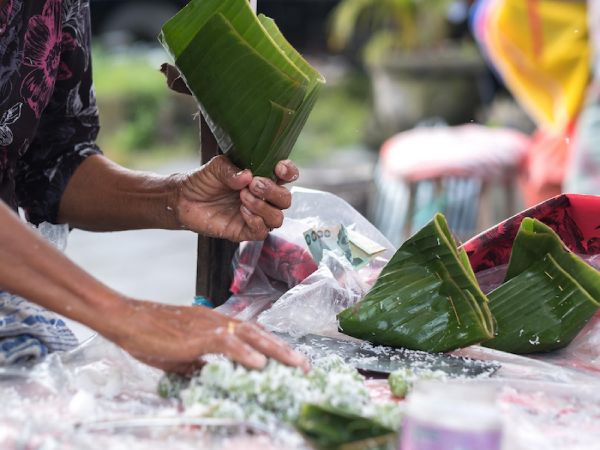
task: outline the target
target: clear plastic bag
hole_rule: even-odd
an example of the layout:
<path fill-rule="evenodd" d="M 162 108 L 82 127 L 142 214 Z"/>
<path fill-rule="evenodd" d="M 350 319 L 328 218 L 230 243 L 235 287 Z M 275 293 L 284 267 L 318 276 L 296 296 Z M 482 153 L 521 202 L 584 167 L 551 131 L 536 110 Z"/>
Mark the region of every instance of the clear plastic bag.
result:
<path fill-rule="evenodd" d="M 258 322 L 269 330 L 288 333 L 294 336 L 299 336 L 309 333 L 325 335 L 335 334 L 337 330 L 337 324 L 336 315 L 344 309 L 361 299 L 368 289 L 368 285 L 362 281 L 360 277 L 345 258 L 333 252 L 326 252 L 318 270 L 308 277 L 304 281 L 281 296 L 277 302 L 269 309 L 263 312 L 258 318 Z"/>
<path fill-rule="evenodd" d="M 65 251 L 67 244 L 69 232 L 69 226 L 66 224 L 53 224 L 46 222 L 42 222 L 37 228 L 38 232 L 51 243 L 57 248 L 61 251 Z"/>
<path fill-rule="evenodd" d="M 331 334 L 337 332 L 336 314 L 362 297 L 374 282 L 382 268 L 396 250 L 379 231 L 345 201 L 330 193 L 298 188 L 292 188 L 292 207 L 286 211 L 283 227 L 273 231 L 265 242 L 249 242 L 242 244 L 234 260 L 234 279 L 231 290 L 235 294 L 217 310 L 243 320 L 257 320 L 268 329 L 287 332 L 297 335 L 312 333 Z M 315 264 L 303 234 L 308 230 L 341 225 L 350 231 L 366 237 L 385 249 L 359 267 L 354 267 L 342 252 L 326 250 L 319 265 Z"/>

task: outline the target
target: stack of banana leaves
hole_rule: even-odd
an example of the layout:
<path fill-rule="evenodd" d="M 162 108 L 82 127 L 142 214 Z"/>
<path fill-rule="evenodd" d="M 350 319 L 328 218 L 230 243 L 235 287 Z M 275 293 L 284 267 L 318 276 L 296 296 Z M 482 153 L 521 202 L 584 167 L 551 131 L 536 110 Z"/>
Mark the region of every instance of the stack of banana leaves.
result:
<path fill-rule="evenodd" d="M 286 40 L 272 19 L 263 15 L 255 16 L 247 0 L 193 0 L 163 26 L 159 39 L 173 58 L 176 65 L 191 92 L 212 121 L 225 132 L 232 145 L 227 154 L 239 167 L 251 169 L 255 175 L 270 177 L 277 162 L 288 157 L 316 101 L 319 91 L 325 80 Z"/>
<path fill-rule="evenodd" d="M 555 350 L 567 346 L 600 307 L 600 273 L 567 249 L 553 230 L 536 219 L 524 218 L 514 242 L 506 278 L 503 284 L 486 296 L 479 287 L 464 250 L 456 246 L 444 217 L 439 213 L 433 220 L 402 245 L 383 270 L 373 287 L 361 302 L 341 312 L 338 316 L 340 329 L 346 334 L 376 343 L 432 352 L 444 352 L 479 343 L 492 348 L 520 354 Z"/>

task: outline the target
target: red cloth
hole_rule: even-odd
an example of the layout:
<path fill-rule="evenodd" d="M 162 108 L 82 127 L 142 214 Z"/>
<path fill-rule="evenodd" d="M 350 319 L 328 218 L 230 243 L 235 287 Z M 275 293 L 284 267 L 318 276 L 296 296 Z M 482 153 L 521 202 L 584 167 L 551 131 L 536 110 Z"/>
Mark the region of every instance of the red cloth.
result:
<path fill-rule="evenodd" d="M 476 272 L 508 263 L 513 243 L 523 218 L 528 217 L 536 218 L 552 228 L 560 237 L 568 248 L 577 254 L 591 255 L 600 253 L 600 197 L 588 195 L 564 194 L 545 201 L 510 218 L 466 242 L 464 247 L 469 257 L 471 265 Z"/>

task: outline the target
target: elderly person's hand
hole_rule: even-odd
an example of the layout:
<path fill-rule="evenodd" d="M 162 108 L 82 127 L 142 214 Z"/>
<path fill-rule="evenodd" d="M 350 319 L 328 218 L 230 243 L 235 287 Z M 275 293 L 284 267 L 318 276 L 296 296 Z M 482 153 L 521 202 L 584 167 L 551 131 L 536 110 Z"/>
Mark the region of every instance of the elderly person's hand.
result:
<path fill-rule="evenodd" d="M 175 306 L 130 299 L 110 289 L 85 272 L 49 243 L 30 227 L 22 222 L 17 214 L 0 200 L 0 288 L 24 297 L 40 305 L 85 324 L 119 345 L 139 360 L 162 369 L 187 374 L 203 364 L 202 356 L 208 354 L 222 354 L 250 368 L 262 368 L 266 363 L 268 357 L 289 365 L 308 368 L 307 360 L 278 339 L 253 324 L 240 322 L 204 307 Z"/>
<path fill-rule="evenodd" d="M 283 220 L 283 210 L 291 205 L 291 193 L 282 184 L 296 180 L 298 176 L 298 168 L 289 160 L 279 162 L 275 169 L 278 182 L 262 177 L 253 177 L 249 170 L 241 170 L 235 166 L 224 156 L 217 156 L 199 169 L 191 173 L 174 177 L 177 188 L 172 204 L 176 219 L 182 228 L 189 229 L 202 234 L 234 241 L 257 240 L 265 239 L 270 229 L 281 227 Z"/>
<path fill-rule="evenodd" d="M 203 365 L 202 356 L 206 354 L 221 354 L 249 368 L 258 369 L 263 368 L 269 357 L 286 364 L 308 370 L 309 364 L 305 357 L 289 348 L 286 344 L 254 324 L 238 321 L 204 307 L 181 307 L 134 300 L 125 300 L 118 309 L 122 317 L 111 324 L 106 335 L 138 359 L 146 363 L 170 372 L 189 374 Z"/>

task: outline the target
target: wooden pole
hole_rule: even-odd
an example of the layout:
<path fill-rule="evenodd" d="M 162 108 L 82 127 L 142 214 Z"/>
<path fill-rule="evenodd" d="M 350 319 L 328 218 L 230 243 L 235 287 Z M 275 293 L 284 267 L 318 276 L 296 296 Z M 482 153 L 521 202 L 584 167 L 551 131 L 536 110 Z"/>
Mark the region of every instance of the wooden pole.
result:
<path fill-rule="evenodd" d="M 233 274 L 232 259 L 240 244 L 224 240 L 198 235 L 197 256 L 196 297 L 203 297 L 208 300 L 215 306 L 223 304 L 231 294 L 229 288 L 231 284 Z M 201 161 L 203 165 L 214 157 L 221 153 L 218 144 L 204 118 L 200 115 Z M 252 8 L 256 14 L 257 0 L 249 0 Z"/>
<path fill-rule="evenodd" d="M 225 240 L 198 235 L 197 256 L 196 296 L 207 298 L 214 306 L 222 305 L 231 295 L 229 289 L 232 279 L 233 272 L 232 267 L 232 259 L 238 247 L 238 244 Z M 200 119 L 201 160 L 203 164 L 220 153 L 218 145 L 211 131 L 202 116 Z"/>

